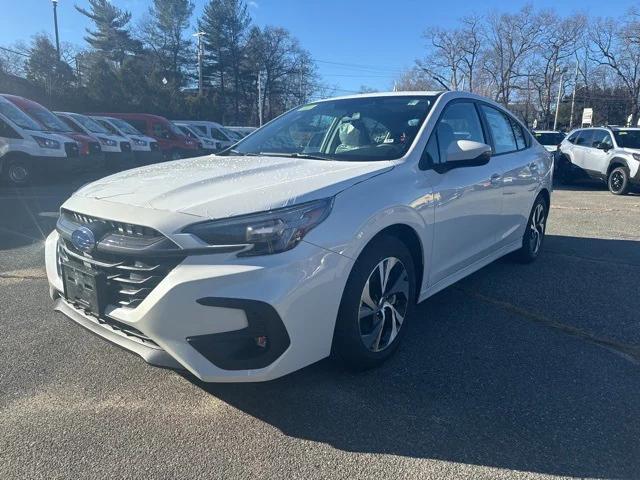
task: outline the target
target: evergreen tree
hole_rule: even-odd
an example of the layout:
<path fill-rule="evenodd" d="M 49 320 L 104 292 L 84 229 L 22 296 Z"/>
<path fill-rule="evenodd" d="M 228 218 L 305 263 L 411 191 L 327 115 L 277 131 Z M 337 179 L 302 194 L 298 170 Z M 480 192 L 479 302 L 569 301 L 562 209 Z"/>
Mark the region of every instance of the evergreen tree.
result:
<path fill-rule="evenodd" d="M 158 69 L 162 71 L 173 90 L 177 91 L 185 83 L 189 63 L 194 63 L 192 44 L 189 38 L 185 36 L 185 30 L 189 27 L 194 5 L 190 0 L 154 0 L 150 8 L 148 18 L 142 25 L 142 37 L 156 59 Z"/>
<path fill-rule="evenodd" d="M 231 111 L 234 123 L 239 122 L 240 112 L 240 98 L 242 94 L 242 68 L 246 39 L 251 22 L 247 7 L 243 0 L 212 0 L 205 6 L 202 18 L 198 22 L 199 30 L 205 32 L 204 40 L 206 64 L 204 70 L 211 82 L 218 90 L 220 99 L 224 102 L 223 109 L 223 120 L 228 119 L 226 99 L 229 95 L 232 99 Z"/>
<path fill-rule="evenodd" d="M 101 52 L 108 58 L 121 65 L 126 55 L 140 51 L 141 47 L 140 42 L 132 38 L 128 27 L 131 17 L 131 13 L 120 9 L 115 6 L 108 0 L 88 0 L 89 10 L 75 5 L 78 11 L 93 21 L 95 25 L 95 30 L 86 29 L 88 36 L 84 37 L 88 44 L 96 50 Z"/>
<path fill-rule="evenodd" d="M 39 34 L 33 37 L 28 59 L 25 65 L 26 78 L 45 90 L 49 96 L 54 94 L 58 95 L 62 95 L 71 90 L 73 86 L 75 79 L 74 73 L 71 67 L 63 61 L 58 60 L 57 51 L 55 47 L 48 37 L 43 34 Z"/>

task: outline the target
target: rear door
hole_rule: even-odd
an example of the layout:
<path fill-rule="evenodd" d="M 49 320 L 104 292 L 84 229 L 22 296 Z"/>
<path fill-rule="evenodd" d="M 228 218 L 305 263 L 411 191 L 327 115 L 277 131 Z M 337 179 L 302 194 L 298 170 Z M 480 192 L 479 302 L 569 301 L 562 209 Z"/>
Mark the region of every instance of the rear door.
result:
<path fill-rule="evenodd" d="M 496 165 L 502 178 L 502 192 L 503 196 L 502 209 L 502 214 L 497 225 L 497 246 L 502 247 L 518 241 L 522 238 L 539 181 L 539 175 L 544 169 L 542 155 L 549 155 L 537 149 L 530 148 L 530 142 L 520 124 L 506 112 L 486 104 L 481 104 L 481 111 L 492 139 L 494 152 L 492 160 Z"/>
<path fill-rule="evenodd" d="M 589 129 L 585 130 L 581 130 L 578 136 L 574 145 L 573 151 L 574 151 L 573 163 L 577 166 L 584 170 L 585 168 L 585 158 L 589 152 L 590 147 L 592 143 L 593 134 L 593 130 Z"/>
<path fill-rule="evenodd" d="M 610 158 L 611 157 L 610 152 L 613 147 L 613 141 L 609 132 L 603 129 L 595 129 L 593 133 L 590 147 L 585 149 L 585 152 L 583 160 L 584 169 L 590 174 L 596 176 L 606 173 Z"/>

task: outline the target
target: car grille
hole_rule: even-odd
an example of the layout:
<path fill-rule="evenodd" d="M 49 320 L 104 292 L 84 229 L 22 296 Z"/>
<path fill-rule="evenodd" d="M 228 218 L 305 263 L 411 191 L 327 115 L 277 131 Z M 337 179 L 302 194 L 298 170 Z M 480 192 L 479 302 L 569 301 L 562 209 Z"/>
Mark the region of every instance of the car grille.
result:
<path fill-rule="evenodd" d="M 99 273 L 104 273 L 106 280 L 106 305 L 116 308 L 136 308 L 166 276 L 173 269 L 186 257 L 177 249 L 170 255 L 166 254 L 164 249 L 163 254 L 144 253 L 133 251 L 127 254 L 102 251 L 98 248 L 89 254 L 78 250 L 69 239 L 61 235 L 58 251 L 60 258 L 71 265 L 90 267 Z M 107 229 L 108 233 L 134 242 L 146 239 L 156 239 L 163 236 L 158 232 L 148 227 L 120 222 L 111 221 L 63 210 L 62 215 L 80 226 L 93 224 L 98 221 Z"/>
<path fill-rule="evenodd" d="M 89 152 L 92 154 L 101 152 L 101 147 L 99 143 L 97 142 L 90 142 L 89 145 Z"/>
<path fill-rule="evenodd" d="M 121 151 L 124 152 L 131 152 L 131 144 L 128 142 L 122 142 L 120 143 Z"/>
<path fill-rule="evenodd" d="M 74 158 L 79 156 L 79 149 L 77 143 L 73 142 L 65 142 L 64 145 L 66 154 L 68 158 Z"/>

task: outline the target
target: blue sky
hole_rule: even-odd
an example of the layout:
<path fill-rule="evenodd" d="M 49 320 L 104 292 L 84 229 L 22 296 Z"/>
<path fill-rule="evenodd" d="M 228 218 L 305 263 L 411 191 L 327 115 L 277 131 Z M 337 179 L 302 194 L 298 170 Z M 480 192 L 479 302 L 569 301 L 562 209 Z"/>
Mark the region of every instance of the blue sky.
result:
<path fill-rule="evenodd" d="M 316 60 L 324 81 L 345 91 L 358 90 L 362 84 L 382 90 L 390 89 L 394 78 L 402 69 L 412 66 L 415 59 L 423 55 L 425 46 L 421 33 L 429 26 L 452 26 L 459 17 L 475 12 L 515 11 L 527 2 L 522 1 L 486 0 L 482 2 L 397 0 L 253 0 L 247 2 L 255 23 L 259 25 L 279 25 L 291 31 Z M 0 34 L 0 46 L 7 46 L 43 31 L 52 34 L 53 28 L 51 0 L 4 0 Z M 593 15 L 619 15 L 638 2 L 610 0 L 605 3 L 601 0 L 541 0 L 530 2 L 538 9 L 552 8 L 564 16 L 577 11 Z M 61 40 L 82 45 L 84 30 L 90 23 L 74 9 L 73 4 L 84 5 L 87 0 L 59 0 L 58 12 Z M 113 3 L 132 12 L 134 24 L 147 10 L 151 0 L 113 0 Z M 206 0 L 195 0 L 196 6 L 195 14 L 199 17 Z"/>

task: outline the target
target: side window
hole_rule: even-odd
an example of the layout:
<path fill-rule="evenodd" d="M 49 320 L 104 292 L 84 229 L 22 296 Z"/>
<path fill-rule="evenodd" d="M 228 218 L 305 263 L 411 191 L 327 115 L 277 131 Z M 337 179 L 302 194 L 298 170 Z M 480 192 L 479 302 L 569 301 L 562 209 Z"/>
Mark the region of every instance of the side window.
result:
<path fill-rule="evenodd" d="M 60 117 L 64 122 L 66 124 L 75 132 L 78 133 L 85 133 L 76 123 L 69 119 L 65 117 Z"/>
<path fill-rule="evenodd" d="M 446 152 L 451 144 L 459 140 L 471 140 L 486 144 L 480 120 L 474 104 L 469 102 L 456 102 L 446 107 L 444 112 L 437 125 L 434 133 L 437 135 L 437 139 L 440 162 L 445 162 L 447 157 Z"/>
<path fill-rule="evenodd" d="M 431 135 L 428 142 L 422 155 L 421 162 L 421 168 L 425 168 L 429 165 L 435 165 L 441 163 L 438 145 L 437 132 L 434 130 Z"/>
<path fill-rule="evenodd" d="M 581 130 L 579 137 L 577 138 L 576 145 L 581 146 L 587 147 L 591 147 L 592 144 L 593 132 L 592 130 L 583 130 L 582 132 Z"/>
<path fill-rule="evenodd" d="M 483 104 L 481 107 L 484 113 L 493 138 L 495 154 L 509 153 L 518 150 L 518 148 L 510 120 L 506 115 L 494 108 Z"/>
<path fill-rule="evenodd" d="M 166 139 L 170 138 L 170 133 L 166 126 L 159 123 L 153 123 L 153 132 L 155 137 Z"/>
<path fill-rule="evenodd" d="M 227 139 L 222 133 L 220 130 L 214 127 L 212 127 L 211 130 L 211 134 L 214 139 L 222 141 L 227 141 Z"/>
<path fill-rule="evenodd" d="M 511 118 L 509 118 L 515 137 L 516 141 L 517 149 L 522 150 L 527 148 L 527 143 L 525 134 L 522 128 L 518 122 Z"/>
<path fill-rule="evenodd" d="M 598 130 L 594 131 L 590 146 L 597 149 L 600 144 L 606 145 L 612 147 L 613 145 L 611 137 L 606 130 Z"/>
<path fill-rule="evenodd" d="M 135 128 L 141 132 L 144 133 L 148 132 L 147 131 L 147 127 L 146 122 L 140 120 L 130 119 L 129 120 L 125 120 L 129 123 Z"/>
<path fill-rule="evenodd" d="M 567 141 L 573 144 L 575 144 L 578 137 L 580 133 L 580 131 L 576 131 L 570 135 L 567 139 Z"/>
<path fill-rule="evenodd" d="M 112 134 L 117 135 L 119 135 L 118 131 L 109 123 L 103 120 L 99 119 L 95 120 Z"/>
<path fill-rule="evenodd" d="M 19 139 L 22 138 L 12 127 L 7 124 L 4 120 L 0 119 L 0 137 L 5 138 Z"/>
<path fill-rule="evenodd" d="M 198 130 L 198 131 L 206 136 L 208 136 L 207 134 L 207 130 L 205 126 L 199 125 L 193 125 L 194 128 Z"/>

